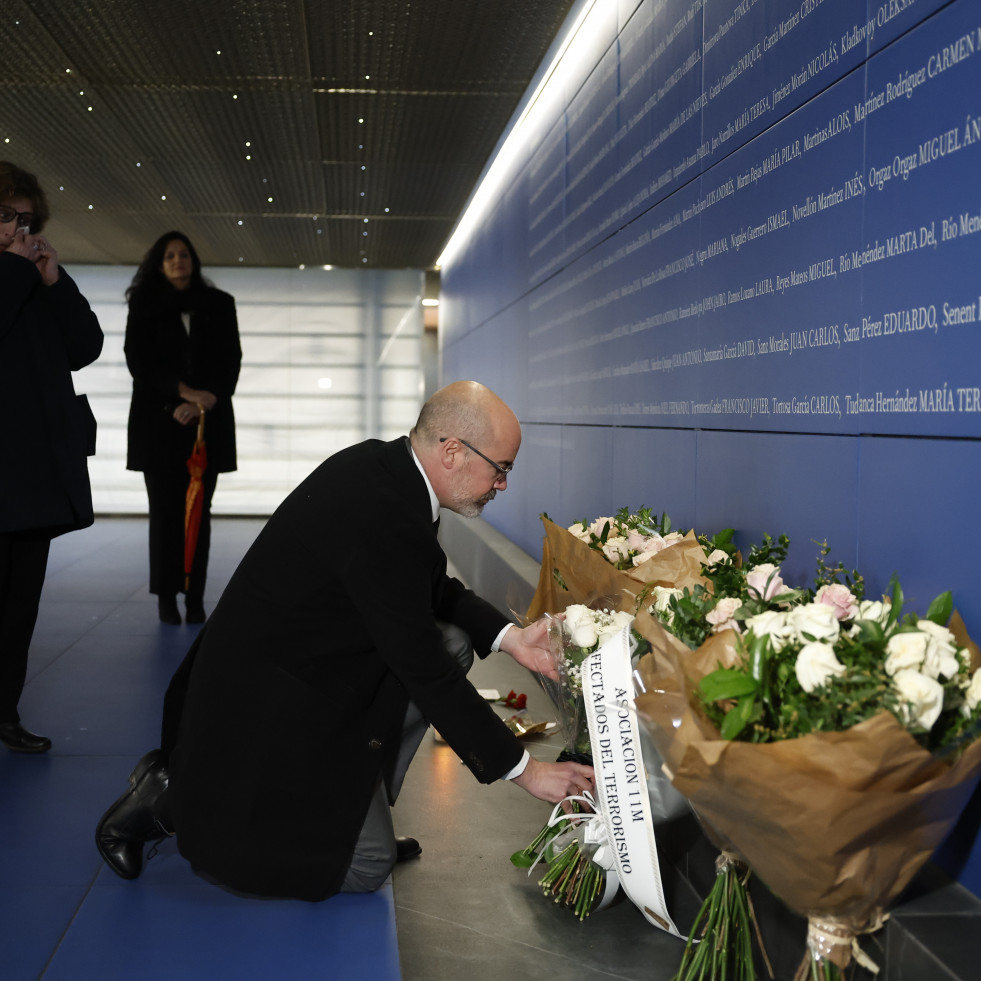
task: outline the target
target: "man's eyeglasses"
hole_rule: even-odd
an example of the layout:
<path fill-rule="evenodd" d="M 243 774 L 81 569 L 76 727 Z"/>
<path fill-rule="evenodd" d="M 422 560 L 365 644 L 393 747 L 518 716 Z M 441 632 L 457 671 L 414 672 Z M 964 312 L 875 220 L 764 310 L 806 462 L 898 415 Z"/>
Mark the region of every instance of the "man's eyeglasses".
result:
<path fill-rule="evenodd" d="M 499 480 L 506 479 L 513 468 L 513 463 L 503 467 L 488 457 L 468 442 L 461 439 L 457 439 L 460 443 L 469 449 L 491 465 L 497 472 Z M 446 441 L 449 437 L 441 437 L 439 440 L 440 444 Z"/>
<path fill-rule="evenodd" d="M 0 207 L 0 223 L 5 224 L 16 220 L 18 227 L 29 227 L 35 218 L 32 212 L 18 212 L 13 209 L 6 207 Z"/>

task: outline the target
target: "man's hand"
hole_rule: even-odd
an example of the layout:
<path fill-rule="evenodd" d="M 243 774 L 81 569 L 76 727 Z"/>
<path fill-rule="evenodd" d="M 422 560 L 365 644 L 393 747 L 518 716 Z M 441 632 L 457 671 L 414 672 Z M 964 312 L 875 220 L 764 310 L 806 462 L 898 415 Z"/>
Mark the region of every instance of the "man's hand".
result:
<path fill-rule="evenodd" d="M 594 772 L 592 767 L 573 762 L 551 763 L 541 762 L 531 758 L 522 774 L 511 781 L 538 799 L 552 803 L 558 803 L 568 796 L 577 795 L 587 790 L 594 791 Z"/>
<path fill-rule="evenodd" d="M 558 681 L 557 671 L 550 656 L 547 632 L 547 620 L 543 618 L 522 629 L 514 627 L 506 631 L 501 641 L 501 650 L 511 655 L 515 661 L 535 673 L 540 673 L 553 680 Z"/>

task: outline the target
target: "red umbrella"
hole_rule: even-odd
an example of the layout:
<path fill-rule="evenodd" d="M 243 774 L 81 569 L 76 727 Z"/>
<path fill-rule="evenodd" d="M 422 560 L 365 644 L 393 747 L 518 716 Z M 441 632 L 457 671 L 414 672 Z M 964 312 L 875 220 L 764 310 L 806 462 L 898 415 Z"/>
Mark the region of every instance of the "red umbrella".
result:
<path fill-rule="evenodd" d="M 184 549 L 185 591 L 189 588 L 190 578 L 198 537 L 203 507 L 202 476 L 207 466 L 207 455 L 204 434 L 205 413 L 203 407 L 199 405 L 200 414 L 196 439 L 190 456 L 186 464 L 190 475 L 185 504 L 185 544 Z"/>

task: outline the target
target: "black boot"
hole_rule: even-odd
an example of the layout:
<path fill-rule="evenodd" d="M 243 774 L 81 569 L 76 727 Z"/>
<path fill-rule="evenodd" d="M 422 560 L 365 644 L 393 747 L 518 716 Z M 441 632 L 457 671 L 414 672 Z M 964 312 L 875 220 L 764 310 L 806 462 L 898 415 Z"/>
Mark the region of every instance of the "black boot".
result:
<path fill-rule="evenodd" d="M 188 624 L 204 624 L 206 616 L 202 598 L 188 595 L 185 602 L 186 610 L 185 622 Z"/>
<path fill-rule="evenodd" d="M 158 596 L 158 615 L 161 622 L 170 625 L 180 625 L 182 621 L 177 605 L 175 594 L 161 595 Z"/>
<path fill-rule="evenodd" d="M 142 871 L 144 844 L 160 839 L 169 833 L 157 820 L 156 813 L 169 784 L 168 774 L 162 763 L 159 750 L 154 750 L 144 756 L 129 777 L 130 787 L 106 812 L 96 827 L 96 843 L 100 854 L 113 871 L 125 879 L 136 879 Z"/>
<path fill-rule="evenodd" d="M 44 753 L 51 749 L 51 739 L 31 732 L 22 727 L 19 722 L 0 723 L 0 741 L 10 749 L 16 752 L 29 753 Z"/>

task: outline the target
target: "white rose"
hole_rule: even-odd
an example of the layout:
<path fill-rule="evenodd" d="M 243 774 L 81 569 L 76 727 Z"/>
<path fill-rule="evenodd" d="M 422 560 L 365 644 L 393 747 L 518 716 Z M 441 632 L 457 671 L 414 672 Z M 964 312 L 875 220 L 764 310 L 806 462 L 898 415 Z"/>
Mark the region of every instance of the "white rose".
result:
<path fill-rule="evenodd" d="M 626 537 L 610 537 L 602 547 L 602 551 L 609 561 L 615 564 L 629 556 L 629 549 Z"/>
<path fill-rule="evenodd" d="M 959 668 L 958 649 L 953 635 L 947 628 L 928 620 L 920 620 L 917 625 L 917 629 L 927 634 L 930 639 L 927 649 L 926 663 L 932 669 L 925 672 L 933 677 L 943 676 L 948 679 L 954 678 L 958 673 Z"/>
<path fill-rule="evenodd" d="M 838 660 L 831 645 L 820 642 L 808 642 L 802 647 L 795 662 L 795 670 L 798 681 L 803 689 L 808 693 L 825 684 L 833 677 L 842 675 L 846 669 Z"/>
<path fill-rule="evenodd" d="M 803 642 L 811 640 L 833 642 L 837 640 L 840 630 L 840 624 L 833 607 L 820 603 L 810 603 L 791 608 L 788 615 L 790 625 L 797 639 Z"/>
<path fill-rule="evenodd" d="M 684 592 L 680 589 L 669 587 L 654 586 L 651 592 L 651 596 L 654 601 L 650 609 L 651 613 L 664 619 L 670 624 L 673 614 L 670 608 L 670 602 L 672 597 L 681 597 Z"/>
<path fill-rule="evenodd" d="M 856 619 L 874 621 L 884 625 L 889 617 L 890 611 L 890 604 L 878 601 L 861 600 L 858 605 L 858 614 Z"/>
<path fill-rule="evenodd" d="M 904 631 L 893 635 L 887 642 L 885 648 L 887 655 L 884 666 L 887 673 L 895 676 L 899 671 L 912 669 L 916 670 L 923 666 L 926 656 L 929 639 L 927 635 L 918 631 Z"/>
<path fill-rule="evenodd" d="M 787 613 L 782 611 L 765 611 L 746 620 L 745 625 L 746 629 L 752 631 L 756 637 L 768 636 L 773 652 L 779 652 L 785 647 L 793 635 L 789 622 Z"/>
<path fill-rule="evenodd" d="M 566 528 L 568 531 L 581 541 L 589 542 L 591 536 L 588 527 L 584 527 L 582 522 L 578 522 Z"/>
<path fill-rule="evenodd" d="M 671 532 L 662 538 L 663 543 L 663 547 L 667 547 L 683 540 L 685 536 L 682 532 Z"/>
<path fill-rule="evenodd" d="M 633 616 L 623 611 L 615 611 L 608 617 L 603 617 L 603 622 L 599 628 L 597 640 L 599 646 L 602 646 L 620 631 L 625 626 L 629 627 L 633 620 Z"/>
<path fill-rule="evenodd" d="M 597 629 L 592 610 L 583 605 L 575 604 L 568 607 L 565 612 L 565 623 L 572 645 L 589 649 L 597 643 Z"/>
<path fill-rule="evenodd" d="M 977 708 L 981 701 L 981 668 L 974 672 L 969 685 L 965 693 L 965 701 L 962 707 L 962 711 L 965 716 L 970 716 Z"/>
<path fill-rule="evenodd" d="M 625 611 L 616 611 L 611 614 L 614 624 L 614 628 L 617 632 L 624 626 L 628 627 L 632 625 L 634 619 L 633 615 Z"/>
<path fill-rule="evenodd" d="M 715 549 L 708 555 L 704 561 L 704 564 L 711 565 L 720 562 L 724 562 L 729 560 L 729 555 L 724 551 L 720 549 Z"/>
<path fill-rule="evenodd" d="M 895 687 L 905 703 L 901 708 L 901 716 L 906 724 L 929 730 L 937 719 L 942 709 L 944 692 L 941 684 L 921 673 L 911 669 L 904 669 L 897 672 L 893 679 Z"/>

